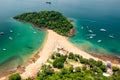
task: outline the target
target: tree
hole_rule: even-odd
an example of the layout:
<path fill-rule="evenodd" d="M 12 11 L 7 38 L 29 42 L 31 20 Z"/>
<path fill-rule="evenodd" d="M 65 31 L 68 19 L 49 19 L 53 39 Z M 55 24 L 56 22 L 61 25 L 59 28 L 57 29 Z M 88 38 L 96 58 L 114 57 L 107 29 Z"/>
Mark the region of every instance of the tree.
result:
<path fill-rule="evenodd" d="M 64 63 L 59 61 L 55 61 L 54 63 L 53 61 L 53 66 L 56 68 L 60 69 L 64 67 Z"/>
<path fill-rule="evenodd" d="M 73 72 L 74 69 L 73 66 L 70 66 L 69 69 L 70 72 Z"/>
<path fill-rule="evenodd" d="M 53 61 L 53 65 L 55 68 L 59 68 L 60 69 L 64 67 L 64 63 L 66 59 L 66 56 L 62 56 L 58 58 L 57 58 Z"/>
<path fill-rule="evenodd" d="M 88 64 L 88 60 L 84 58 L 79 58 L 80 62 L 80 63 L 84 64 Z"/>
<path fill-rule="evenodd" d="M 75 58 L 73 53 L 71 52 L 70 51 L 68 58 L 70 59 L 74 59 Z"/>
<path fill-rule="evenodd" d="M 80 67 L 76 67 L 75 70 L 75 72 L 81 72 L 81 68 Z"/>
<path fill-rule="evenodd" d="M 83 72 L 84 71 L 87 69 L 86 65 L 83 65 L 82 68 Z"/>
<path fill-rule="evenodd" d="M 93 69 L 93 71 L 98 73 L 102 73 L 102 70 L 98 67 L 94 66 L 96 67 L 93 67 L 92 71 Z"/>
<path fill-rule="evenodd" d="M 102 61 L 98 61 L 100 60 L 96 61 L 96 64 L 94 64 L 98 67 L 101 67 L 99 66 L 103 65 Z"/>
<path fill-rule="evenodd" d="M 119 70 L 119 68 L 114 66 L 112 68 L 113 73 L 114 72 L 115 72 Z"/>
<path fill-rule="evenodd" d="M 50 75 L 54 74 L 54 71 L 50 65 L 43 65 L 42 68 L 42 72 L 46 75 Z"/>
<path fill-rule="evenodd" d="M 17 73 L 15 74 L 11 74 L 13 75 L 9 76 L 9 80 L 21 80 L 21 76 Z"/>
<path fill-rule="evenodd" d="M 107 69 L 106 65 L 101 65 L 100 68 L 104 73 L 105 71 L 106 73 Z"/>

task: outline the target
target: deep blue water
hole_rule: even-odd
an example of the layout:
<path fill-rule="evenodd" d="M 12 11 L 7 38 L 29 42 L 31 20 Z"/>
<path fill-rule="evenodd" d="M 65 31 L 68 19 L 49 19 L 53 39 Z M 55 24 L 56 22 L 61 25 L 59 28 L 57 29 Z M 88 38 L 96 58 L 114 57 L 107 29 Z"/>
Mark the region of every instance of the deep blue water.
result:
<path fill-rule="evenodd" d="M 17 65 L 22 63 L 24 61 L 22 61 L 25 56 L 26 55 L 30 55 L 40 47 L 45 37 L 45 32 L 38 30 L 34 28 L 29 24 L 16 21 L 12 19 L 13 16 L 26 12 L 40 11 L 43 10 L 55 10 L 60 12 L 64 14 L 66 17 L 75 19 L 74 20 L 74 25 L 76 28 L 76 36 L 69 38 L 70 41 L 75 44 L 82 49 L 86 51 L 99 53 L 100 54 L 104 53 L 111 54 L 120 55 L 120 31 L 119 33 L 120 27 L 120 0 L 0 0 L 0 32 L 5 32 L 5 35 L 0 35 L 0 66 L 7 63 L 10 59 L 12 63 L 12 60 L 16 65 L 16 61 L 18 63 Z M 96 34 L 96 35 L 93 39 L 89 39 L 88 35 L 90 34 L 87 30 L 92 30 L 93 32 L 92 34 Z M 52 3 L 51 5 L 47 4 L 46 5 L 46 1 L 51 1 Z M 102 32 L 99 30 L 103 28 L 106 29 L 106 32 Z M 13 37 L 12 41 L 8 39 L 9 36 Z M 113 35 L 114 37 L 115 38 L 111 38 L 107 35 Z M 11 33 L 10 32 L 11 28 L 15 32 Z M 102 40 L 101 43 L 96 42 L 99 40 Z M 3 47 L 4 48 L 8 49 L 5 51 L 3 51 Z M 34 31 L 38 32 L 36 33 L 38 34 L 33 34 Z M 80 29 L 83 25 L 84 29 Z M 30 49 L 32 46 L 32 50 Z"/>

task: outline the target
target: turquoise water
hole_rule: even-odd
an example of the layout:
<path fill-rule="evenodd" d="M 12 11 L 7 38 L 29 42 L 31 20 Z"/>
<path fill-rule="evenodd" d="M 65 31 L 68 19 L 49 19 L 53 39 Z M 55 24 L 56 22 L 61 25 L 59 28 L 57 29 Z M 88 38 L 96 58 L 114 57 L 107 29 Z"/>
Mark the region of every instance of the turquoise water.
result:
<path fill-rule="evenodd" d="M 35 52 L 42 44 L 44 40 L 45 36 L 45 32 L 34 28 L 29 24 L 13 20 L 12 17 L 19 14 L 26 12 L 40 11 L 43 10 L 54 10 L 62 12 L 63 14 L 69 18 L 73 18 L 74 20 L 74 25 L 76 28 L 76 35 L 73 37 L 69 38 L 70 41 L 80 48 L 86 51 L 99 53 L 100 54 L 106 53 L 109 54 L 120 55 L 120 32 L 119 34 L 120 26 L 120 0 L 71 0 L 23 0 L 0 0 L 0 32 L 5 32 L 5 34 L 4 35 L 0 35 L 0 70 L 7 65 L 10 64 L 9 67 L 12 64 L 16 65 L 21 64 L 24 62 L 24 58 L 31 56 L 33 52 Z M 88 30 L 92 30 L 94 32 L 91 34 L 96 34 L 96 36 L 91 39 L 87 39 L 89 38 L 89 34 Z M 99 30 L 103 28 L 107 30 L 106 32 L 102 32 Z M 46 1 L 51 1 L 52 3 L 51 5 L 47 4 L 46 5 Z M 109 35 L 114 35 L 114 38 L 110 38 Z M 9 40 L 9 36 L 13 38 L 13 40 Z M 13 30 L 13 33 L 10 33 L 10 30 Z M 80 29 L 83 25 L 84 29 Z M 97 40 L 101 40 L 100 44 Z M 5 51 L 2 49 L 6 49 Z"/>
<path fill-rule="evenodd" d="M 11 65 L 11 64 L 15 66 L 9 66 L 9 68 L 11 68 L 19 65 L 23 63 L 24 61 L 25 63 L 27 59 L 24 58 L 28 58 L 36 51 L 37 51 L 42 44 L 44 40 L 45 36 L 46 33 L 37 29 L 33 28 L 30 24 L 21 22 L 11 19 L 10 19 L 8 20 L 7 20 L 5 25 L 4 26 L 4 30 L 1 31 L 4 31 L 4 35 L 0 35 L 0 42 L 1 40 L 0 45 L 1 45 L 0 48 L 0 70 L 2 70 L 4 66 L 5 69 L 5 65 L 7 67 L 6 65 Z M 9 37 L 12 37 L 12 40 L 9 39 Z M 10 32 L 11 29 L 14 32 Z M 5 49 L 7 50 L 2 50 Z"/>

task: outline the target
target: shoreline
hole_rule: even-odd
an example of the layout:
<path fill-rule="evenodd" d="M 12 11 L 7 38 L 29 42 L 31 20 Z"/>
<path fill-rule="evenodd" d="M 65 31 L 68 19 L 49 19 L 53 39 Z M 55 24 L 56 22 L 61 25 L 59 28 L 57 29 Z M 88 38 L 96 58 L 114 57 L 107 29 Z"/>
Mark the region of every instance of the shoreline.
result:
<path fill-rule="evenodd" d="M 6 71 L 2 71 L 1 75 L 0 76 L 0 80 L 5 80 L 9 78 L 8 77 L 9 75 L 17 72 L 17 73 L 21 73 L 25 72 L 25 68 L 29 65 L 33 63 L 35 63 L 35 61 L 38 61 L 36 60 L 40 58 L 39 51 L 41 51 L 42 50 L 47 39 L 47 37 L 48 35 L 46 35 L 44 40 L 42 44 L 38 49 L 39 50 L 37 50 L 32 53 L 33 54 L 28 57 L 25 57 L 29 59 L 25 59 L 25 62 L 21 65 L 19 65 L 13 68 L 11 68 Z M 42 29 L 38 28 L 36 29 L 44 30 L 46 33 L 47 34 L 47 33 L 46 29 Z M 36 27 L 38 27 L 32 24 L 31 25 Z M 6 79 L 4 79 L 4 78 L 5 78 Z"/>
<path fill-rule="evenodd" d="M 100 60 L 104 62 L 105 62 L 103 58 L 102 60 L 99 56 L 92 55 L 88 53 L 83 51 L 70 42 L 67 37 L 62 36 L 51 30 L 44 30 L 47 32 L 46 35 L 45 39 L 42 45 L 35 54 L 33 54 L 32 58 L 35 57 L 36 54 L 40 56 L 40 57 L 35 60 L 35 61 L 30 63 L 24 67 L 24 71 L 21 73 L 21 77 L 24 79 L 33 76 L 31 75 L 36 75 L 43 63 L 45 63 L 55 49 L 59 48 L 63 48 L 68 51 L 71 52 L 76 53 L 74 54 L 79 54 L 85 58 L 90 59 L 88 58 L 93 58 L 95 60 Z M 118 64 L 110 63 L 114 66 L 116 66 L 120 67 L 120 65 Z M 4 76 L 5 79 L 0 79 L 0 80 L 4 80 L 6 79 Z M 103 55 L 102 57 L 104 57 Z M 31 61 L 31 58 L 30 59 Z"/>
<path fill-rule="evenodd" d="M 92 58 L 96 60 L 100 60 L 104 62 L 106 61 L 99 59 L 99 58 L 92 55 L 88 53 L 83 51 L 78 48 L 73 44 L 69 41 L 66 39 L 68 38 L 60 35 L 59 35 L 55 32 L 51 30 L 47 30 L 47 33 L 45 41 L 43 46 L 42 47 L 42 48 L 39 52 L 40 58 L 34 63 L 27 66 L 24 73 L 22 74 L 21 75 L 23 79 L 24 79 L 31 76 L 32 75 L 36 74 L 42 65 L 44 63 L 45 63 L 51 54 L 49 53 L 51 53 L 56 49 L 60 47 L 65 49 L 66 50 L 70 52 L 72 52 L 76 54 L 79 54 L 85 58 L 90 59 L 88 58 Z M 46 59 L 44 58 L 45 59 L 43 60 L 41 59 L 42 55 L 46 55 L 43 57 L 47 56 L 46 57 Z M 117 66 L 120 67 L 120 65 L 112 63 L 113 66 Z M 46 50 L 48 50 L 46 54 L 42 53 L 43 52 Z M 53 44 L 51 46 L 49 43 L 49 46 L 47 46 L 49 42 Z M 49 50 L 45 47 L 50 47 L 50 49 Z M 53 40 L 54 37 L 56 39 Z M 34 67 L 37 66 L 36 68 Z M 30 71 L 33 70 L 35 71 Z M 52 35 L 52 38 L 51 37 Z"/>

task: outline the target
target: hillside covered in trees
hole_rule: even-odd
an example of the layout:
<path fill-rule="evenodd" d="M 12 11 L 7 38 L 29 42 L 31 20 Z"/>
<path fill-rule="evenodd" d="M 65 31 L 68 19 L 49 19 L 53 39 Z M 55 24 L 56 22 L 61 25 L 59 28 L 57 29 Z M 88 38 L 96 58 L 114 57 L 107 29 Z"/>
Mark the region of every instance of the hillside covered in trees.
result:
<path fill-rule="evenodd" d="M 34 12 L 24 13 L 20 15 L 14 17 L 14 19 L 15 19 L 31 23 L 40 27 L 41 28 L 47 28 L 53 30 L 59 34 L 65 36 L 71 36 L 74 34 L 72 32 L 73 26 L 67 19 L 67 18 L 63 16 L 60 12 L 54 11 L 42 11 L 40 12 Z"/>

